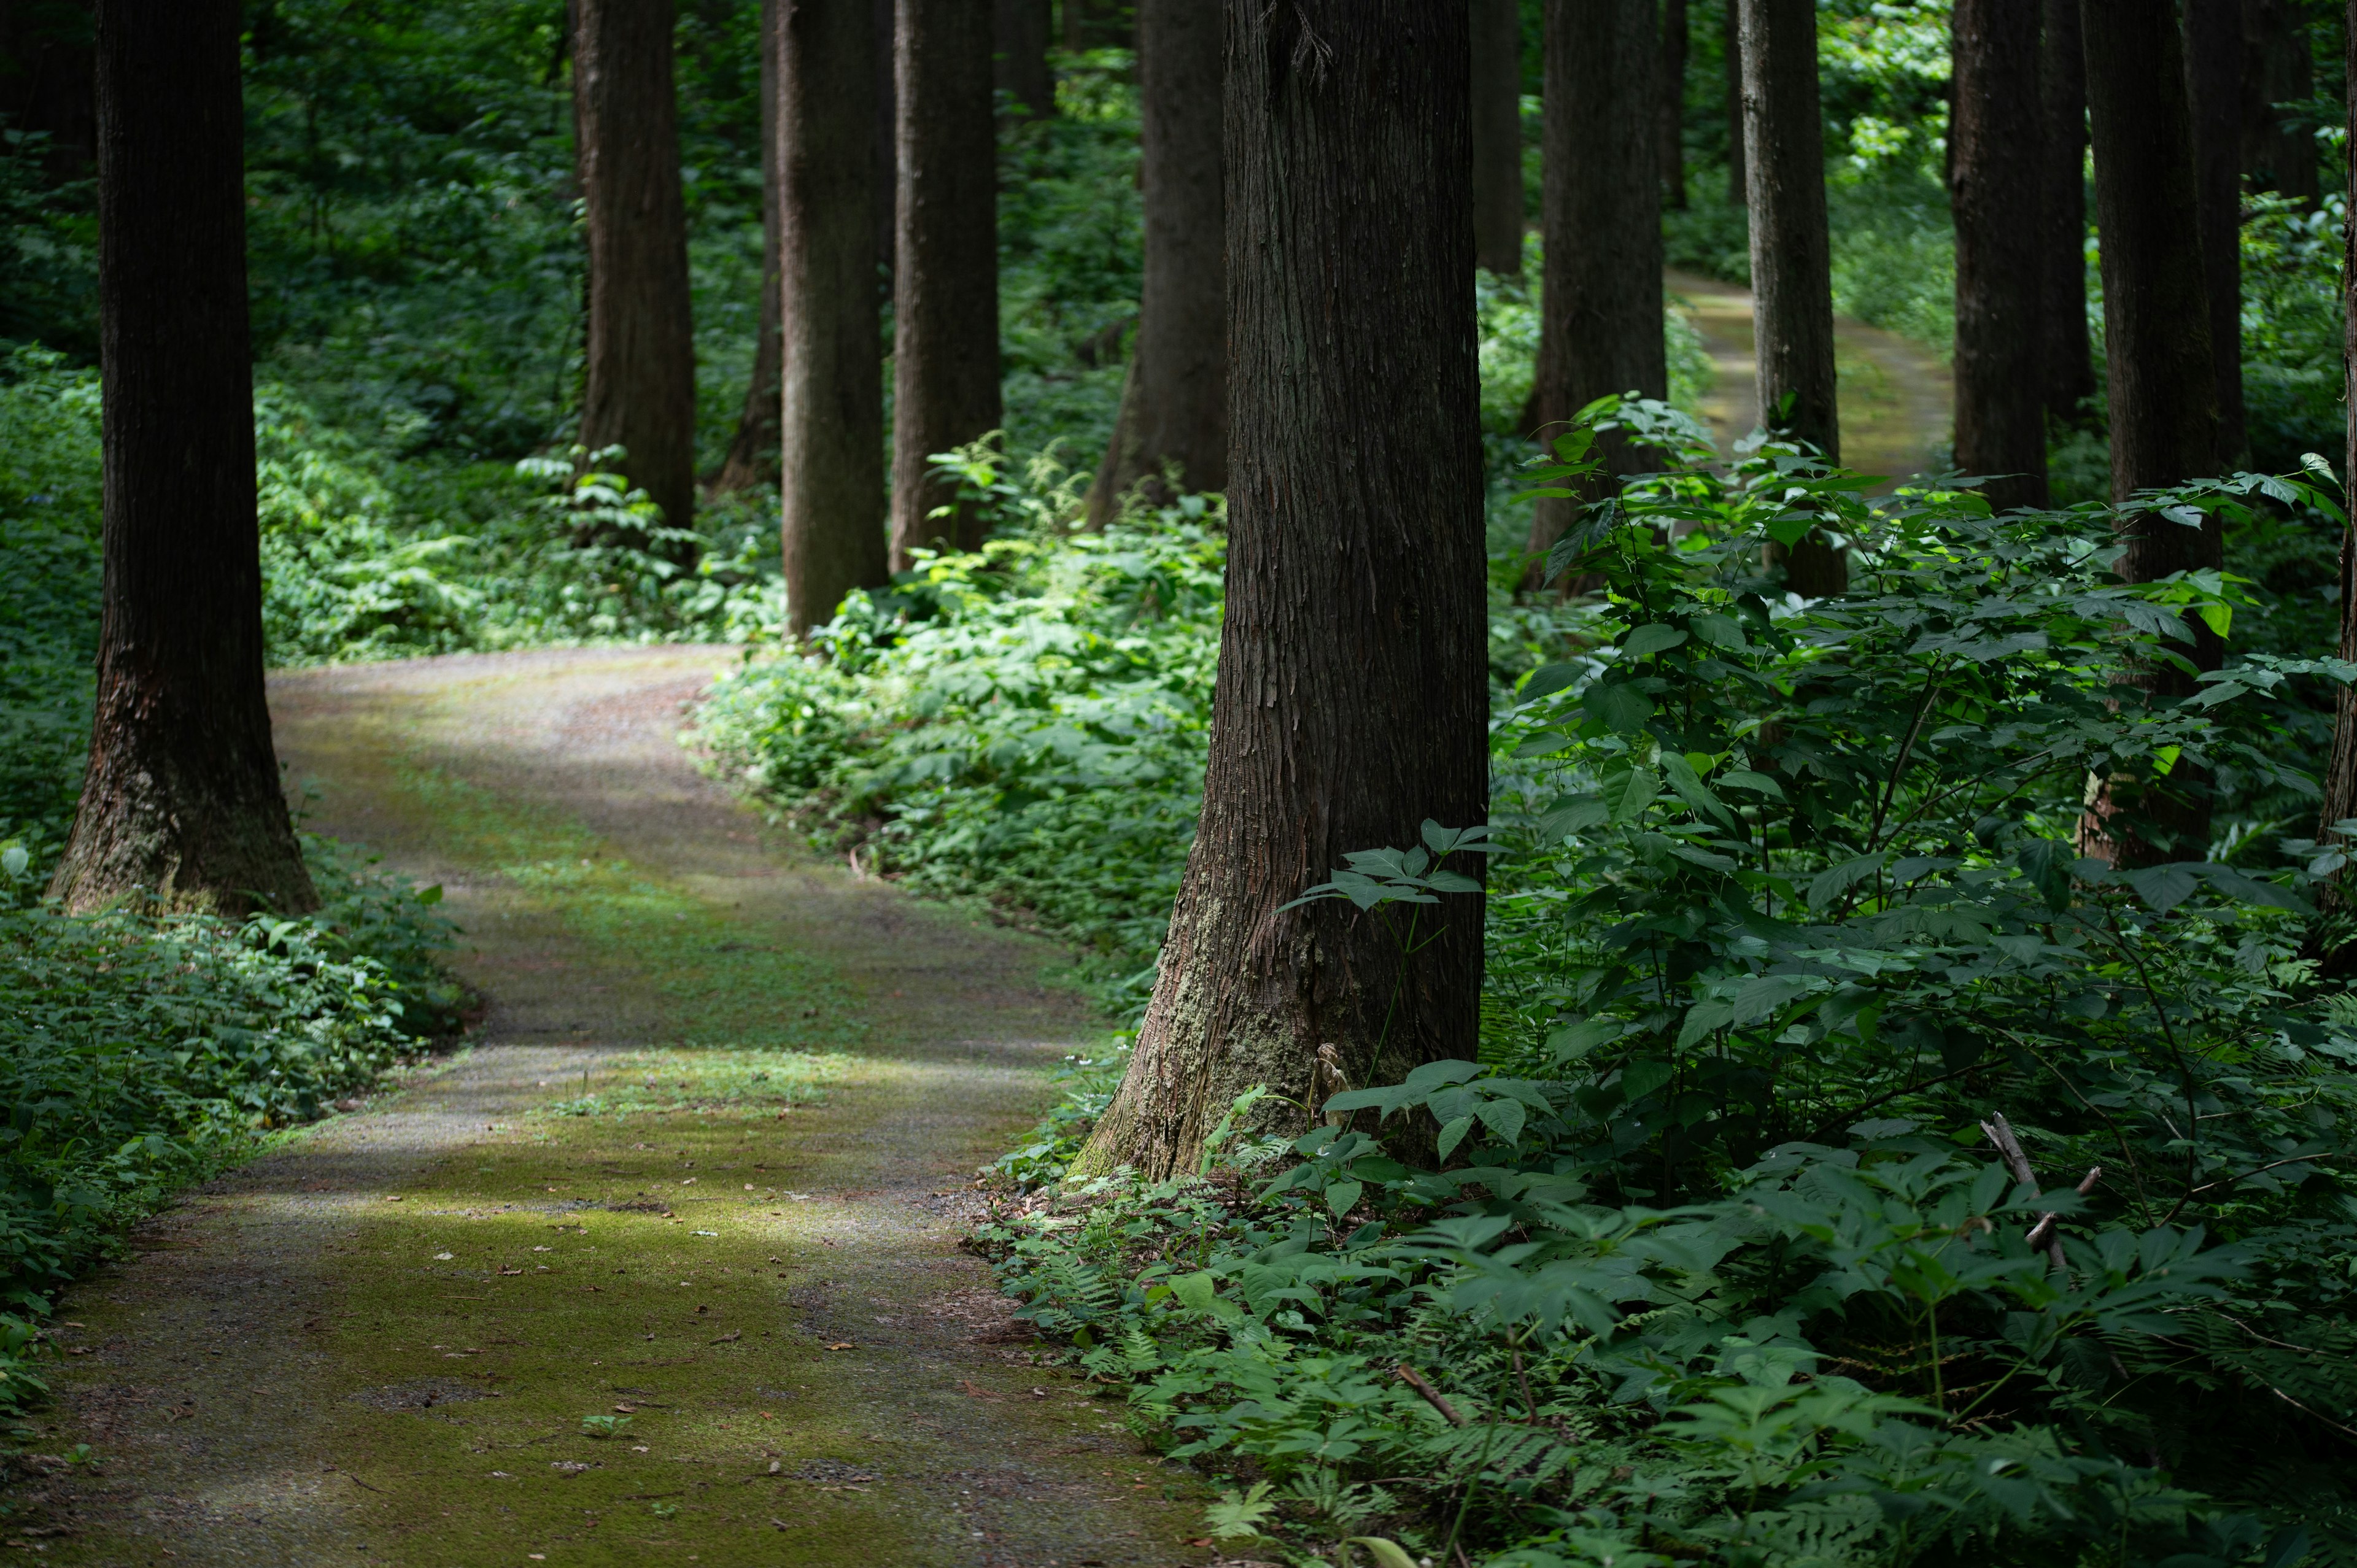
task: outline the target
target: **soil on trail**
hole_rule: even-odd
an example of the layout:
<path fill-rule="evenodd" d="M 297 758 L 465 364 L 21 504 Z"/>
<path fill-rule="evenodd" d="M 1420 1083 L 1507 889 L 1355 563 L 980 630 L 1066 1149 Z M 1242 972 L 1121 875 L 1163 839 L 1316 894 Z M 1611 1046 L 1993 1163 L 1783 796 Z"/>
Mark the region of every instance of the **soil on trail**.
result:
<path fill-rule="evenodd" d="M 23 1491 L 67 1534 L 12 1537 L 60 1563 L 460 1564 L 1150 1564 L 1199 1563 L 1200 1487 L 1129 1435 L 1120 1405 L 1044 1367 L 961 1238 L 974 1213 L 970 1176 L 1045 1106 L 1050 1066 L 1096 1032 L 1080 1002 L 1041 980 L 1052 948 L 913 901 L 796 847 L 700 776 L 675 739 L 683 707 L 733 650 L 677 647 L 449 658 L 284 675 L 272 682 L 279 748 L 298 785 L 317 789 L 311 825 L 380 851 L 392 867 L 441 886 L 464 932 L 456 962 L 490 1004 L 471 1049 L 198 1192 L 135 1233 L 124 1257 L 70 1291 L 59 1316 L 69 1351 L 41 1446 L 91 1444 L 102 1464 Z"/>

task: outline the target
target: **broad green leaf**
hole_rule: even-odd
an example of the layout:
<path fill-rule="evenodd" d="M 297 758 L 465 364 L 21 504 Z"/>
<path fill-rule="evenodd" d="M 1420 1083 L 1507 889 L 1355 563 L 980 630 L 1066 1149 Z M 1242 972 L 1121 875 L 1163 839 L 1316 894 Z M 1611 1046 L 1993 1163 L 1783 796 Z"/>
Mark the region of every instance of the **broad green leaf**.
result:
<path fill-rule="evenodd" d="M 1417 1563 L 1406 1551 L 1390 1539 L 1361 1536 L 1346 1538 L 1346 1544 L 1361 1547 L 1372 1558 L 1377 1568 L 1420 1568 Z"/>
<path fill-rule="evenodd" d="M 1558 1063 L 1567 1064 L 1578 1060 L 1598 1047 L 1620 1037 L 1630 1027 L 1624 1021 L 1610 1018 L 1592 1017 L 1557 1029 L 1548 1036 L 1546 1046 Z"/>
<path fill-rule="evenodd" d="M 1694 768 L 1683 755 L 1664 751 L 1661 758 L 1663 770 L 1671 786 L 1688 805 L 1697 811 L 1729 822 L 1733 822 L 1733 814 L 1725 804 L 1702 780 Z"/>
<path fill-rule="evenodd" d="M 1589 688 L 1585 706 L 1610 729 L 1620 734 L 1633 734 L 1641 730 L 1656 707 L 1651 697 L 1640 691 L 1631 682 L 1610 682 Z"/>
<path fill-rule="evenodd" d="M 1532 702 L 1576 685 L 1588 671 L 1587 666 L 1575 662 L 1561 662 L 1543 666 L 1531 673 L 1521 687 L 1520 697 L 1524 702 Z"/>
<path fill-rule="evenodd" d="M 1359 1200 L 1363 1191 L 1363 1184 L 1356 1180 L 1344 1180 L 1328 1186 L 1324 1190 L 1324 1199 L 1330 1212 L 1338 1218 L 1347 1214 Z"/>
<path fill-rule="evenodd" d="M 1660 623 L 1650 623 L 1635 628 L 1621 645 L 1622 652 L 1632 659 L 1644 657 L 1683 645 L 1688 640 L 1688 633 L 1681 628 Z"/>
<path fill-rule="evenodd" d="M 1512 1145 L 1518 1138 L 1526 1122 L 1526 1112 L 1523 1106 L 1516 1101 L 1509 1099 L 1495 1099 L 1483 1101 L 1475 1113 L 1500 1141 Z"/>
<path fill-rule="evenodd" d="M 1786 796 L 1781 785 L 1771 777 L 1747 769 L 1735 769 L 1717 775 L 1717 783 L 1722 788 L 1740 789 L 1781 800 L 1785 800 Z"/>
<path fill-rule="evenodd" d="M 1632 766 L 1625 774 L 1610 775 L 1606 779 L 1603 797 L 1609 821 L 1619 823 L 1641 818 L 1662 792 L 1660 780 L 1652 771 Z"/>
<path fill-rule="evenodd" d="M 1668 1083 L 1674 1075 L 1674 1069 L 1670 1062 L 1659 1060 L 1643 1060 L 1629 1065 L 1621 1074 L 1620 1086 L 1629 1100 L 1633 1101 L 1650 1094 Z"/>
<path fill-rule="evenodd" d="M 1815 875 L 1810 885 L 1806 899 L 1813 909 L 1824 910 L 1857 884 L 1870 877 L 1880 869 L 1888 857 L 1887 851 L 1854 857 Z"/>
<path fill-rule="evenodd" d="M 1555 843 L 1572 835 L 1603 824 L 1610 818 L 1606 800 L 1596 795 L 1568 795 L 1559 799 L 1539 817 L 1537 826 L 1540 837 L 1545 842 Z"/>
<path fill-rule="evenodd" d="M 1437 1151 L 1440 1158 L 1445 1160 L 1473 1127 L 1475 1119 L 1469 1115 L 1456 1117 L 1443 1126 L 1438 1136 Z"/>

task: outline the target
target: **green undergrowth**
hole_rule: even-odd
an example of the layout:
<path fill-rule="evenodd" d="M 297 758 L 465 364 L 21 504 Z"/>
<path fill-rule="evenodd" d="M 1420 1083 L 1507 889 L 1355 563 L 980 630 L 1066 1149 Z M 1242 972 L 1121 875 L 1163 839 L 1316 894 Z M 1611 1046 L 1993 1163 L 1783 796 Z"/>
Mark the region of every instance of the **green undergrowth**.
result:
<path fill-rule="evenodd" d="M 825 1084 L 843 1076 L 853 1059 L 842 1054 L 747 1048 L 719 1053 L 704 1050 L 642 1051 L 602 1059 L 594 1070 L 605 1085 L 593 1085 L 590 1069 L 585 1069 L 583 1094 L 534 1108 L 538 1115 L 617 1119 L 676 1114 L 724 1114 L 769 1110 L 779 1113 L 824 1101 Z"/>
<path fill-rule="evenodd" d="M 1241 1101 L 1194 1176 L 1055 1184 L 1121 1065 L 1075 1062 L 1066 1103 L 1000 1165 L 1011 1188 L 980 1239 L 1030 1319 L 1095 1378 L 1128 1390 L 1136 1430 L 1230 1487 L 1206 1521 L 1232 1554 L 1336 1564 L 1383 1550 L 1490 1564 L 2251 1566 L 2357 1563 L 2357 1495 L 2348 1487 L 2357 1352 L 2357 1006 L 2318 969 L 2311 886 L 2341 863 L 2315 843 L 2308 713 L 2357 669 L 2276 652 L 2266 596 L 2215 572 L 2130 587 L 2112 578 L 2108 509 L 1995 517 L 1969 492 L 1918 489 L 1868 505 L 1856 478 L 1773 447 L 1717 478 L 1692 425 L 1656 404 L 1620 412 L 1687 456 L 1593 513 L 1550 563 L 1609 580 L 1595 642 L 1522 680 L 1500 704 L 1487 837 L 1426 823 L 1422 845 L 1367 850 L 1310 896 L 1348 898 L 1379 923 L 1462 906 L 1447 872 L 1488 846 L 1488 974 L 1480 1054 L 1325 1104 L 1323 1125 L 1261 1090 Z M 2337 491 L 2251 476 L 2188 487 L 2157 503 L 2248 530 L 2267 511 L 2338 532 Z M 1815 526 L 1849 543 L 1851 593 L 1803 606 L 1759 576 L 1760 543 Z M 2183 644 L 2189 616 L 2230 631 L 2238 652 L 2179 701 L 2125 682 Z M 2105 832 L 2141 847 L 2121 865 L 2079 853 L 2088 778 L 2103 778 Z M 2017 1180 L 1990 1145 L 2003 1116 L 2040 1180 Z"/>

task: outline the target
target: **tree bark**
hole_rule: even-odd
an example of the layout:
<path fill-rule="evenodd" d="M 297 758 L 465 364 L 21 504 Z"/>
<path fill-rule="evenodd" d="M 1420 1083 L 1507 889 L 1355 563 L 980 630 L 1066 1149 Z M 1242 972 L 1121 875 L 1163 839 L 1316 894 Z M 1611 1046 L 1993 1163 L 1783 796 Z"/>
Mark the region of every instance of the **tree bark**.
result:
<path fill-rule="evenodd" d="M 668 527 L 688 529 L 694 518 L 694 362 L 673 77 L 673 5 L 671 0 L 576 0 L 574 74 L 577 164 L 585 201 L 588 252 L 588 313 L 581 442 L 593 452 L 618 444 L 625 449 L 622 469 L 661 509 Z"/>
<path fill-rule="evenodd" d="M 2314 205 L 2319 195 L 2319 166 L 2315 140 L 2304 124 L 2287 123 L 2281 105 L 2307 102 L 2315 91 L 2306 12 L 2293 0 L 2244 0 L 2244 166 L 2256 187 Z"/>
<path fill-rule="evenodd" d="M 2323 782 L 2323 797 L 2318 837 L 2321 842 L 2348 843 L 2334 825 L 2357 815 L 2357 688 L 2342 687 L 2337 696 L 2334 737 Z M 2346 225 L 2341 280 L 2344 323 L 2344 398 L 2347 420 L 2344 441 L 2344 481 L 2357 475 L 2357 224 Z M 2341 660 L 2357 661 L 2357 513 L 2353 513 L 2351 526 L 2345 529 L 2339 557 L 2340 628 L 2337 653 Z M 2347 118 L 2351 146 L 2357 146 L 2357 0 L 2349 0 L 2346 12 Z M 2330 906 L 2347 907 L 2345 870 L 2324 888 Z M 2357 212 L 2357 160 L 2352 160 L 2351 209 Z"/>
<path fill-rule="evenodd" d="M 1359 849 L 1415 843 L 1421 820 L 1469 824 L 1487 816 L 1482 485 L 1472 307 L 1468 11 L 1422 0 L 1227 0 L 1226 145 L 1232 453 L 1227 592 L 1203 810 L 1134 1061 L 1075 1169 L 1102 1172 L 1127 1164 L 1154 1177 L 1195 1166 L 1206 1134 L 1237 1096 L 1255 1084 L 1306 1098 L 1318 1047 L 1334 1043 L 1351 1082 L 1391 1082 L 1423 1060 L 1475 1055 L 1481 960 L 1481 898 L 1456 894 L 1423 910 L 1410 955 L 1345 903 L 1283 908 Z"/>
<path fill-rule="evenodd" d="M 1521 22 L 1519 0 L 1471 0 L 1471 127 L 1475 265 L 1499 275 L 1520 275 L 1525 204 L 1523 174 Z"/>
<path fill-rule="evenodd" d="M 898 165 L 891 564 L 906 570 L 915 550 L 939 544 L 963 550 L 979 548 L 984 521 L 969 507 L 930 515 L 957 502 L 953 486 L 931 478 L 932 457 L 987 434 L 1001 423 L 996 215 L 996 141 L 992 111 L 990 12 L 968 0 L 897 0 L 895 37 Z"/>
<path fill-rule="evenodd" d="M 735 492 L 778 477 L 779 425 L 782 321 L 780 247 L 780 208 L 778 123 L 780 8 L 784 0 L 760 0 L 759 129 L 763 180 L 764 244 L 756 356 L 746 398 L 731 446 L 711 485 L 716 492 Z"/>
<path fill-rule="evenodd" d="M 1722 0 L 1722 52 L 1725 72 L 1724 86 L 1727 158 L 1727 201 L 1730 206 L 1745 207 L 1749 199 L 1743 103 L 1743 75 L 1739 0 Z"/>
<path fill-rule="evenodd" d="M 791 629 L 798 637 L 830 619 L 851 589 L 887 583 L 880 320 L 873 223 L 871 123 L 877 48 L 872 8 L 832 0 L 777 0 L 780 12 L 777 134 L 780 189 L 780 269 L 786 305 L 781 402 L 781 544 Z"/>
<path fill-rule="evenodd" d="M 1022 113 L 1032 118 L 1048 118 L 1055 113 L 1055 79 L 1047 56 L 1053 35 L 1050 0 L 994 0 L 996 48 L 994 76 L 996 88 L 1006 92 Z"/>
<path fill-rule="evenodd" d="M 1822 126 L 1816 62 L 1816 13 L 1813 0 L 1738 0 L 1752 287 L 1754 296 L 1757 403 L 1764 424 L 1820 449 L 1830 462 L 1839 462 L 1840 449 Z M 1840 551 L 1812 534 L 1785 553 L 1770 548 L 1771 564 L 1781 557 L 1790 589 L 1808 598 L 1843 593 L 1847 584 L 1846 560 Z"/>
<path fill-rule="evenodd" d="M 897 0 L 872 0 L 877 53 L 873 153 L 874 158 L 874 217 L 879 269 L 877 283 L 879 306 L 892 298 L 896 273 L 898 133 L 896 70 Z M 879 354 L 885 352 L 879 338 Z"/>
<path fill-rule="evenodd" d="M 1992 476 L 1982 491 L 1998 510 L 2047 504 L 2044 413 L 2040 400 L 2027 394 L 2040 373 L 2040 288 L 2038 212 L 2023 212 L 2025 192 L 2034 199 L 2040 188 L 2040 0 L 1956 0 L 1952 15 L 1952 199 L 1955 238 L 1954 440 L 1956 466 L 1970 474 Z"/>
<path fill-rule="evenodd" d="M 282 796 L 265 696 L 245 241 L 239 6 L 231 0 L 184 0 L 169 6 L 101 0 L 96 14 L 102 440 L 102 618 L 91 741 L 80 806 L 50 890 L 73 912 L 126 901 L 177 910 L 307 912 L 317 904 Z"/>
<path fill-rule="evenodd" d="M 2188 97 L 2192 126 L 2197 202 L 2218 415 L 2216 459 L 2223 467 L 2240 467 L 2246 454 L 2242 373 L 2239 243 L 2241 219 L 2241 134 L 2244 84 L 2242 0 L 2182 0 Z"/>
<path fill-rule="evenodd" d="M 1144 264 L 1138 329 L 1116 429 L 1088 496 L 1087 525 L 1100 529 L 1117 513 L 1124 494 L 1145 482 L 1149 504 L 1165 504 L 1172 496 L 1161 476 L 1175 467 L 1180 491 L 1219 491 L 1227 488 L 1227 363 L 1222 124 L 1222 38 L 1220 12 L 1201 0 L 1138 0 Z"/>
<path fill-rule="evenodd" d="M 1662 179 L 1665 203 L 1671 209 L 1683 210 L 1688 206 L 1684 157 L 1684 92 L 1690 47 L 1690 18 L 1687 0 L 1666 0 L 1662 15 L 1662 59 L 1658 99 L 1662 128 Z"/>
<path fill-rule="evenodd" d="M 1544 282 L 1540 347 L 1530 409 L 1533 431 L 1545 440 L 1597 397 L 1632 391 L 1658 399 L 1667 395 L 1660 209 L 1659 117 L 1653 111 L 1659 56 L 1654 0 L 1550 0 L 1545 11 L 1543 156 Z M 1534 506 L 1529 550 L 1540 558 L 1569 525 L 1577 502 L 1544 498 Z M 1617 437 L 1606 446 L 1607 469 L 1616 476 L 1648 467 L 1646 455 Z"/>
<path fill-rule="evenodd" d="M 2041 135 L 2038 222 L 2041 299 L 2040 334 L 2041 383 L 2046 417 L 2066 424 L 2083 424 L 2096 390 L 2087 322 L 2085 170 L 2087 145 L 2084 66 L 2079 0 L 2045 0 L 2040 64 Z"/>

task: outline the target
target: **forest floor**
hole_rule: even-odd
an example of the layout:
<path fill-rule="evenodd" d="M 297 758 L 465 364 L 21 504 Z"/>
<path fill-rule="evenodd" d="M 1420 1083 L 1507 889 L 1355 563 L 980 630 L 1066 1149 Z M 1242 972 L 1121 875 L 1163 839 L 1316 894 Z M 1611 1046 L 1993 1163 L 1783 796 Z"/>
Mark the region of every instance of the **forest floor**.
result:
<path fill-rule="evenodd" d="M 1877 494 L 1937 463 L 1944 464 L 1952 436 L 1953 374 L 1932 351 L 1895 333 L 1844 317 L 1835 318 L 1835 346 L 1843 461 L 1851 468 L 1887 479 L 1868 491 Z M 1751 295 L 1742 287 L 1674 269 L 1666 276 L 1669 294 L 1695 328 L 1713 363 L 1714 380 L 1700 412 L 1723 453 L 1758 424 Z"/>
<path fill-rule="evenodd" d="M 19 1488 L 0 1533 L 22 1559 L 81 1564 L 597 1564 L 627 1563 L 1072 1565 L 1200 1563 L 1200 1484 L 1130 1435 L 1120 1405 L 1042 1366 L 963 1237 L 977 1212 L 971 1177 L 1048 1103 L 1050 1067 L 1100 1028 L 1075 994 L 1050 983 L 1056 950 L 825 863 L 730 800 L 676 743 L 683 708 L 733 650 L 673 647 L 443 658 L 282 674 L 272 684 L 281 757 L 316 795 L 309 825 L 373 847 L 393 868 L 440 886 L 464 933 L 455 961 L 489 1007 L 468 1047 L 185 1197 L 64 1298 L 57 1404 L 38 1420 L 48 1452 L 88 1443 L 97 1458 Z"/>

